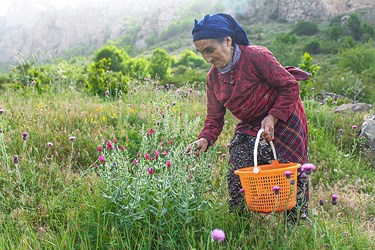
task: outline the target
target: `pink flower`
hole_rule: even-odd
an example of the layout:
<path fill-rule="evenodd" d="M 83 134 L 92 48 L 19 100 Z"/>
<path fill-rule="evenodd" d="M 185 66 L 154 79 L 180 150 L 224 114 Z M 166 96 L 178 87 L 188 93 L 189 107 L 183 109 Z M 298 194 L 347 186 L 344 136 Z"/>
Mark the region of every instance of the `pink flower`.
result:
<path fill-rule="evenodd" d="M 105 159 L 103 155 L 100 155 L 98 159 L 100 162 L 105 163 Z"/>
<path fill-rule="evenodd" d="M 223 230 L 219 229 L 214 229 L 211 233 L 211 235 L 212 239 L 216 242 L 221 242 L 225 240 L 225 234 Z"/>
<path fill-rule="evenodd" d="M 225 159 L 226 158 L 226 154 L 222 154 L 222 158 Z"/>
<path fill-rule="evenodd" d="M 292 171 L 288 171 L 290 170 L 286 171 L 285 170 L 284 174 L 287 179 L 291 179 L 290 178 L 292 174 Z"/>
<path fill-rule="evenodd" d="M 140 158 L 141 154 L 138 150 L 137 155 L 137 157 Z"/>
<path fill-rule="evenodd" d="M 357 125 L 353 125 L 352 128 L 353 130 L 358 128 Z"/>
<path fill-rule="evenodd" d="M 155 131 L 155 130 L 151 128 L 147 133 L 147 137 L 148 136 L 152 135 Z"/>
<path fill-rule="evenodd" d="M 238 191 L 241 193 L 244 193 L 245 192 L 244 188 L 242 188 Z"/>
<path fill-rule="evenodd" d="M 5 112 L 4 109 L 0 109 L 0 115 L 1 115 Z"/>
<path fill-rule="evenodd" d="M 171 140 L 169 140 L 170 145 L 173 145 L 173 141 Z"/>
<path fill-rule="evenodd" d="M 171 165 L 171 160 L 168 160 L 167 163 L 167 168 L 170 168 L 172 164 Z"/>
<path fill-rule="evenodd" d="M 155 157 L 158 157 L 159 155 L 159 154 L 158 150 L 154 150 Z"/>
<path fill-rule="evenodd" d="M 52 142 L 48 142 L 47 145 L 48 147 L 52 147 L 53 145 L 53 143 Z"/>
<path fill-rule="evenodd" d="M 125 151 L 127 149 L 122 145 L 120 145 L 120 150 Z"/>
<path fill-rule="evenodd" d="M 148 172 L 151 176 L 154 172 L 153 169 L 149 167 L 148 170 Z"/>
<path fill-rule="evenodd" d="M 273 191 L 276 195 L 280 193 L 279 192 L 281 188 L 278 186 L 273 186 L 272 191 L 273 189 Z"/>
<path fill-rule="evenodd" d="M 150 156 L 147 152 L 145 155 L 145 159 L 147 160 L 151 157 Z"/>
<path fill-rule="evenodd" d="M 98 145 L 97 150 L 99 153 L 102 152 L 102 148 L 103 147 L 99 146 Z"/>
<path fill-rule="evenodd" d="M 316 169 L 315 165 L 311 163 L 306 163 L 302 165 L 301 170 L 307 174 L 308 175 L 310 175 L 312 172 L 313 171 Z"/>
<path fill-rule="evenodd" d="M 118 144 L 118 142 L 116 138 L 113 139 L 114 144 Z"/>
<path fill-rule="evenodd" d="M 69 139 L 69 140 L 73 142 L 73 140 L 74 142 L 76 138 L 74 136 L 70 136 Z"/>
<path fill-rule="evenodd" d="M 106 144 L 106 148 L 108 149 L 112 149 L 113 148 L 109 139 L 108 141 L 107 139 Z"/>
<path fill-rule="evenodd" d="M 137 160 L 135 158 L 133 161 L 134 166 L 135 165 L 137 165 Z"/>
<path fill-rule="evenodd" d="M 168 154 L 169 153 L 165 150 L 164 149 L 163 153 L 166 157 Z"/>

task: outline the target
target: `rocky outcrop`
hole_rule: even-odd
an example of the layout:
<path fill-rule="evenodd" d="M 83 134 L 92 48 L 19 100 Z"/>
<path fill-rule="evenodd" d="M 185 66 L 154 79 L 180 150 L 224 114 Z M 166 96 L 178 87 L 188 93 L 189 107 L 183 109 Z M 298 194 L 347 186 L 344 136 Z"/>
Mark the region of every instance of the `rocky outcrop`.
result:
<path fill-rule="evenodd" d="M 365 143 L 368 149 L 371 150 L 373 156 L 375 157 L 375 113 L 372 114 L 366 117 L 361 127 L 360 137 L 362 137 L 365 139 Z"/>
<path fill-rule="evenodd" d="M 337 15 L 351 12 L 356 10 L 370 8 L 375 8 L 375 1 L 371 0 L 317 0 L 313 1 L 297 0 L 254 0 L 254 9 L 248 10 L 260 19 L 266 20 L 273 19 L 284 19 L 291 22 L 303 19 L 304 20 L 323 20 Z"/>

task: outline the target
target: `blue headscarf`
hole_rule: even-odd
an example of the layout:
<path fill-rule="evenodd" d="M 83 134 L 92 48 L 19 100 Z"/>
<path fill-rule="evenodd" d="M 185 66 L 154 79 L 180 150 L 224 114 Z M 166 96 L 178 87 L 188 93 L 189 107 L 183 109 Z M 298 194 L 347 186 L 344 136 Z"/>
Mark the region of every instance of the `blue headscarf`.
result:
<path fill-rule="evenodd" d="M 221 38 L 229 36 L 233 38 L 233 43 L 241 45 L 246 45 L 244 46 L 250 45 L 250 42 L 245 31 L 240 25 L 233 17 L 228 14 L 218 13 L 213 15 L 207 14 L 203 19 L 199 21 L 195 19 L 194 27 L 192 31 L 193 41 L 205 39 L 212 39 Z"/>

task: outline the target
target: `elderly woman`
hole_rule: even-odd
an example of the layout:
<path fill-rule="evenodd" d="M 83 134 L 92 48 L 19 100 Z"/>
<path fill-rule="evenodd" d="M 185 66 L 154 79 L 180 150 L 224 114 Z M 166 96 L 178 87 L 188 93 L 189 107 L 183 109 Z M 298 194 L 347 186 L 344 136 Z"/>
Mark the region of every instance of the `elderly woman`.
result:
<path fill-rule="evenodd" d="M 287 162 L 306 163 L 308 158 L 307 150 L 308 142 L 307 123 L 303 104 L 299 95 L 300 90 L 298 80 L 308 79 L 309 74 L 294 67 L 284 68 L 275 58 L 269 50 L 264 47 L 251 45 L 246 33 L 240 25 L 232 16 L 222 13 L 207 15 L 200 21 L 195 20 L 195 24 L 192 31 L 193 41 L 196 48 L 207 62 L 213 65 L 208 73 L 206 90 L 207 94 L 207 114 L 204 126 L 196 141 L 187 147 L 186 152 L 189 156 L 194 147 L 194 155 L 199 156 L 200 151 L 205 152 L 210 146 L 214 144 L 221 132 L 224 124 L 224 116 L 227 109 L 240 121 L 236 126 L 234 136 L 230 143 L 229 151 L 230 153 L 227 178 L 230 197 L 229 204 L 231 208 L 243 206 L 243 195 L 240 191 L 241 187 L 239 177 L 234 174 L 235 170 L 254 165 L 253 158 L 254 144 L 257 133 L 260 129 L 264 129 L 258 151 L 258 164 L 269 164 L 273 159 L 272 151 L 266 140 L 274 142 L 279 162 Z M 297 207 L 289 211 L 290 219 L 296 220 L 297 212 L 303 218 L 307 216 L 308 187 L 306 178 L 299 172 L 297 184 Z"/>

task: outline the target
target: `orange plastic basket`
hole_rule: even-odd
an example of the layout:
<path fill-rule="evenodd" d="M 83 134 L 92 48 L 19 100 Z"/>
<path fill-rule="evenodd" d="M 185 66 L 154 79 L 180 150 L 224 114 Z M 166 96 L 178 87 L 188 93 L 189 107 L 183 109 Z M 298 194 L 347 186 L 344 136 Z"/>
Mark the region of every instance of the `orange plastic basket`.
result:
<path fill-rule="evenodd" d="M 297 172 L 301 165 L 297 163 L 278 163 L 276 153 L 272 140 L 270 143 L 275 160 L 271 164 L 258 166 L 257 161 L 257 152 L 260 136 L 264 130 L 261 129 L 257 135 L 254 148 L 254 166 L 237 170 L 235 172 L 239 177 L 243 189 L 246 202 L 249 210 L 264 213 L 279 212 L 293 208 L 296 204 Z M 289 179 L 284 175 L 285 171 L 291 171 L 292 173 Z M 273 189 L 276 185 L 280 187 L 277 195 Z M 258 168 L 259 172 L 253 170 Z"/>

